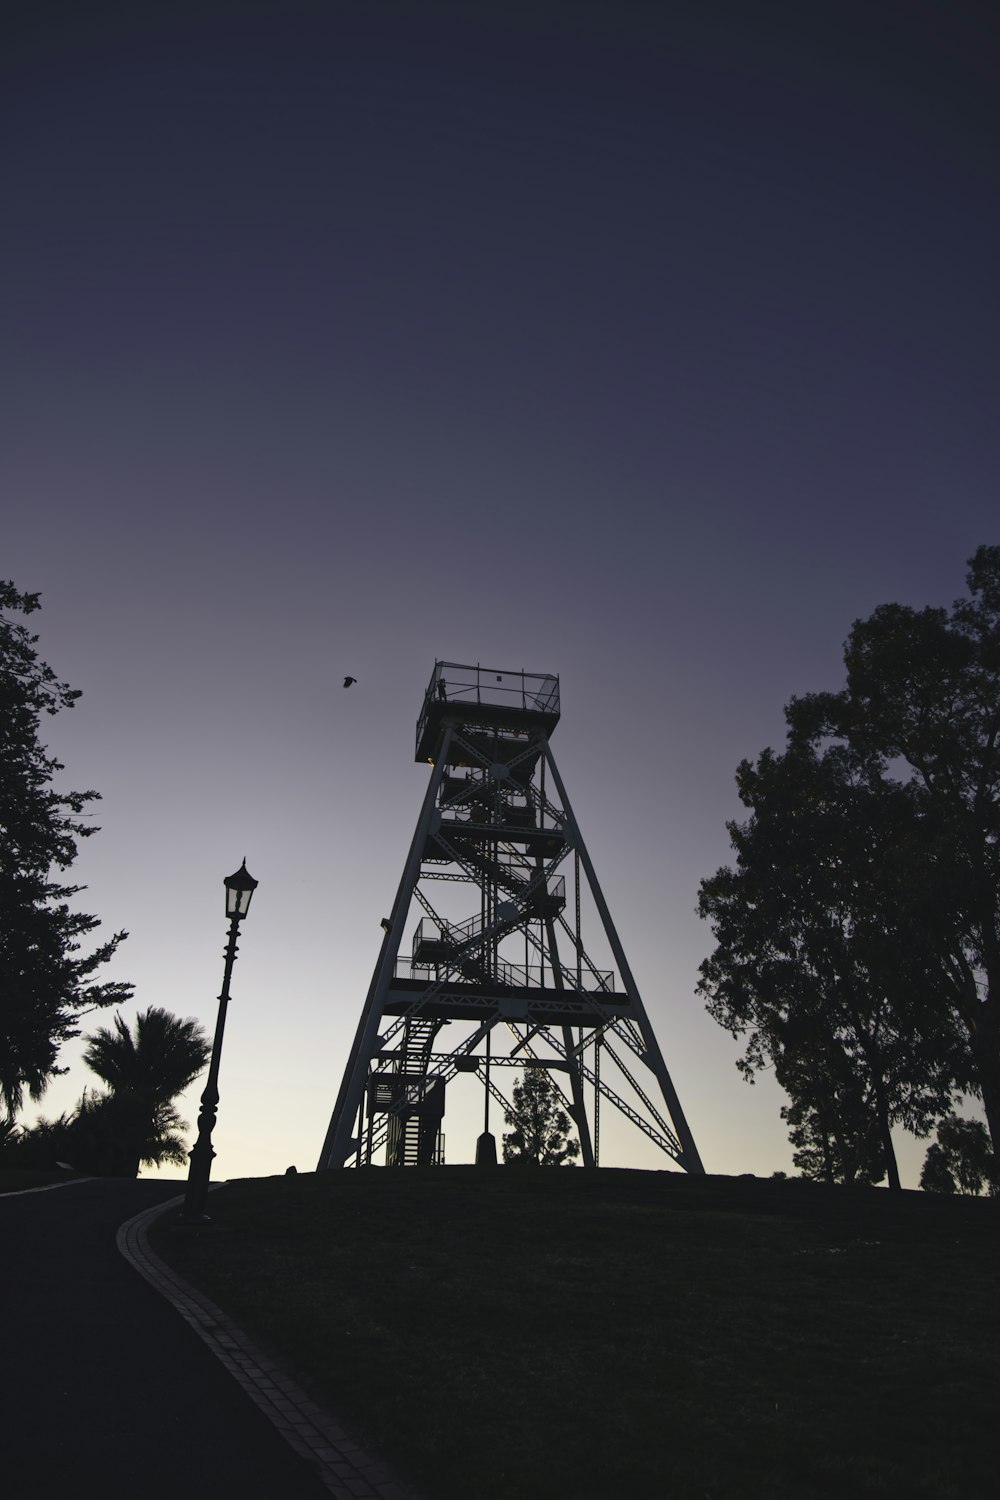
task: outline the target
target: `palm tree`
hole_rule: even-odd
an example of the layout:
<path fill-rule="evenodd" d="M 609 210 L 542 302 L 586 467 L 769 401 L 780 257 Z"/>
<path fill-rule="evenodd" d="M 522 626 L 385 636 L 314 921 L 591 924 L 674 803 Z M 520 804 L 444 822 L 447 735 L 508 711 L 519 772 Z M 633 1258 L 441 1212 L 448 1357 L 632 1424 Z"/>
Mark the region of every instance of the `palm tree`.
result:
<path fill-rule="evenodd" d="M 158 1006 L 137 1015 L 133 1032 L 119 1013 L 114 1018 L 114 1030 L 103 1028 L 85 1038 L 84 1062 L 108 1087 L 107 1095 L 85 1095 L 80 1107 L 81 1123 L 104 1142 L 105 1170 L 118 1175 L 136 1176 L 141 1163 L 155 1165 L 165 1161 L 184 1163 L 184 1145 L 177 1132 L 186 1129 L 172 1102 L 197 1076 L 206 1064 L 211 1050 L 206 1033 L 195 1019 L 182 1020 Z"/>

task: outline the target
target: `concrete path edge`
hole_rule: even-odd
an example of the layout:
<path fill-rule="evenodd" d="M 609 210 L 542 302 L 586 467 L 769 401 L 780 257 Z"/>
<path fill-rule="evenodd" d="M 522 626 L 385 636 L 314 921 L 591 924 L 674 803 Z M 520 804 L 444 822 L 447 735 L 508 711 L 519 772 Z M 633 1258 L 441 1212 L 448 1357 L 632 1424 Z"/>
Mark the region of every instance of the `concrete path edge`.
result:
<path fill-rule="evenodd" d="M 170 1302 L 294 1450 L 307 1461 L 336 1500 L 418 1500 L 413 1492 L 405 1488 L 392 1476 L 384 1462 L 371 1456 L 355 1443 L 335 1417 L 309 1397 L 298 1381 L 262 1352 L 218 1306 L 184 1280 L 153 1252 L 146 1232 L 151 1221 L 183 1203 L 183 1195 L 147 1209 L 122 1224 L 117 1231 L 117 1245 L 121 1254 L 160 1295 Z"/>

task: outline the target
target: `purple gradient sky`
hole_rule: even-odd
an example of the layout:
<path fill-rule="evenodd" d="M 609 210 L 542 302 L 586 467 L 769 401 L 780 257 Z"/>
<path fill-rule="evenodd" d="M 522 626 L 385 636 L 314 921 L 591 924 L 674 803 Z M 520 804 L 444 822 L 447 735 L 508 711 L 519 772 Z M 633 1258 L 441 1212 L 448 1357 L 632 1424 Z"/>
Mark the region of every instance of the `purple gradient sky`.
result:
<path fill-rule="evenodd" d="M 790 694 L 839 684 L 849 623 L 881 602 L 946 603 L 961 591 L 966 557 L 997 534 L 998 57 L 990 7 L 951 3 L 759 5 L 265 3 L 59 6 L 25 5 L 3 62 L 3 574 L 44 595 L 42 653 L 85 697 L 50 728 L 68 784 L 98 787 L 102 830 L 79 860 L 88 908 L 132 933 L 116 968 L 151 1002 L 213 1022 L 224 935 L 220 880 L 244 855 L 261 884 L 243 935 L 221 1083 L 218 1173 L 232 1176 L 314 1166 L 426 779 L 412 760 L 413 727 L 435 656 L 561 673 L 564 717 L 552 744 L 709 1171 L 768 1171 L 791 1164 L 774 1087 L 739 1083 L 735 1049 L 692 993 L 711 935 L 693 914 L 698 880 L 727 859 L 736 761 L 780 740 Z M 88 1079 L 67 1048 L 72 1073 L 49 1090 L 45 1113 L 70 1106 Z M 614 1147 L 622 1164 L 661 1165 L 628 1137 Z M 903 1146 L 904 1173 L 914 1183 L 922 1149 Z"/>

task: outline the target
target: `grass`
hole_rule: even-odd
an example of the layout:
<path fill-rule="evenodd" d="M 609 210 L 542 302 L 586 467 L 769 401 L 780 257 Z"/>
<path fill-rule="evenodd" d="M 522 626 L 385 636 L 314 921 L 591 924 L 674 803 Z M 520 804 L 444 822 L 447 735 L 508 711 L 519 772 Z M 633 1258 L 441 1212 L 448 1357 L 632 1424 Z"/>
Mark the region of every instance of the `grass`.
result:
<path fill-rule="evenodd" d="M 994 1416 L 1000 1366 L 996 1258 L 999 1203 L 774 1182 L 637 1172 L 439 1168 L 323 1174 L 232 1183 L 212 1195 L 213 1224 L 195 1229 L 160 1220 L 153 1237 L 159 1253 L 313 1381 L 342 1415 L 433 1500 L 540 1500 L 556 1492 L 579 1500 L 638 1495 L 675 1500 L 811 1500 L 815 1497 L 912 1496 L 970 1500 L 995 1494 Z"/>

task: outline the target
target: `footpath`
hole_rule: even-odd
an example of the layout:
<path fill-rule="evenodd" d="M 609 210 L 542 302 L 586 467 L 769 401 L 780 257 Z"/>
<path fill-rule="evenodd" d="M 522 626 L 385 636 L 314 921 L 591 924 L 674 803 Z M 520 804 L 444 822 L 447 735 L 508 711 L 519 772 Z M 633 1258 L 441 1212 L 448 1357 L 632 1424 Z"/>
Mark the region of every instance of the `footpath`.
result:
<path fill-rule="evenodd" d="M 179 1193 L 179 1182 L 92 1179 L 27 1193 L 0 1195 L 5 1372 L 3 1473 L 5 1490 L 47 1500 L 100 1494 L 104 1500 L 177 1500 L 178 1496 L 232 1500 L 410 1500 L 381 1464 L 355 1445 L 333 1416 L 314 1402 L 213 1305 L 156 1258 L 145 1243 L 144 1223 Z"/>

